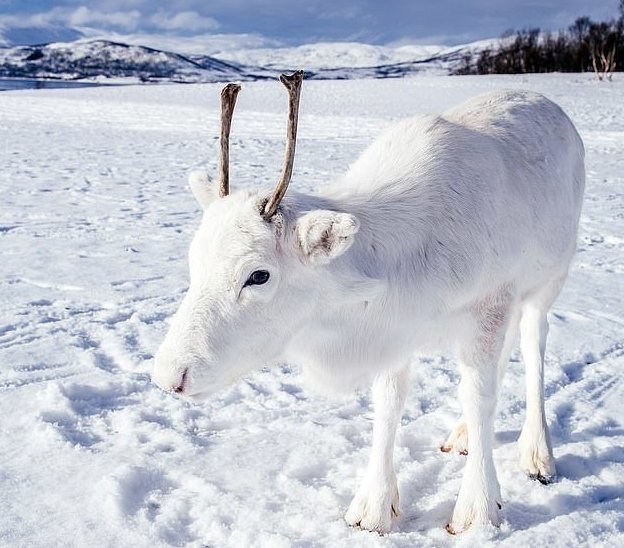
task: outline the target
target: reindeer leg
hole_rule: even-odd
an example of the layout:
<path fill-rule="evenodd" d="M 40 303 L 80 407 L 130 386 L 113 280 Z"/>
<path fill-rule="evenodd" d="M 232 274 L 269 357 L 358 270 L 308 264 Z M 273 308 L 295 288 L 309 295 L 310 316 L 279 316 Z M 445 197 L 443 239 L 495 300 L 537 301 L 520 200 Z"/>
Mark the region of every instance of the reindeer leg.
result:
<path fill-rule="evenodd" d="M 399 515 L 399 495 L 393 460 L 394 444 L 396 429 L 401 417 L 409 385 L 409 369 L 405 367 L 397 371 L 385 372 L 377 376 L 373 385 L 373 396 L 375 415 L 374 419 L 372 451 L 366 473 L 345 517 L 346 522 L 353 526 L 359 526 L 364 529 L 381 533 L 390 532 L 393 518 Z"/>
<path fill-rule="evenodd" d="M 498 361 L 502 352 L 513 300 L 511 292 L 504 288 L 483 301 L 476 303 L 471 310 L 475 330 L 472 337 L 459 343 L 462 374 L 459 393 L 468 433 L 468 453 L 460 490 L 451 521 L 446 527 L 449 532 L 455 534 L 463 531 L 473 524 L 487 524 L 500 525 L 501 495 L 493 459 L 494 418 L 496 406 L 498 375 Z"/>
<path fill-rule="evenodd" d="M 497 389 L 500 390 L 512 350 L 516 340 L 518 330 L 519 318 L 519 308 L 515 306 L 506 331 L 502 350 L 498 362 L 498 378 Z M 466 420 L 462 413 L 461 417 L 457 422 L 446 441 L 440 448 L 441 451 L 447 453 L 458 453 L 464 456 L 468 454 L 468 434 Z"/>
<path fill-rule="evenodd" d="M 526 368 L 526 419 L 518 442 L 520 454 L 520 464 L 528 475 L 544 484 L 549 483 L 556 477 L 556 471 L 549 431 L 545 416 L 544 393 L 544 356 L 548 329 L 547 312 L 560 291 L 564 280 L 557 280 L 543 288 L 524 303 L 521 322 L 521 349 Z"/>

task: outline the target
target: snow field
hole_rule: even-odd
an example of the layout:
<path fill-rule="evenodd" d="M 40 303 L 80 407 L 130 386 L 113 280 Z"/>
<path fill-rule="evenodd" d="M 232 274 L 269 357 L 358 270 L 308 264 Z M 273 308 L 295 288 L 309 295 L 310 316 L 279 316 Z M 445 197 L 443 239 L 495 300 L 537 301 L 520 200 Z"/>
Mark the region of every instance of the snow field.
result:
<path fill-rule="evenodd" d="M 523 366 L 516 350 L 509 366 L 498 411 L 495 457 L 504 500 L 505 524 L 499 529 L 476 529 L 454 539 L 444 529 L 459 488 L 464 458 L 438 451 L 459 414 L 455 391 L 459 378 L 452 355 L 414 356 L 413 385 L 398 435 L 395 459 L 403 513 L 391 534 L 383 537 L 347 527 L 342 518 L 367 462 L 373 415 L 367 392 L 331 401 L 306 389 L 295 364 L 282 364 L 253 375 L 197 407 L 160 392 L 149 381 L 150 361 L 187 286 L 186 251 L 200 214 L 185 183 L 187 172 L 202 165 L 216 173 L 219 85 L 162 85 L 7 92 L 0 94 L 0 179 L 3 197 L 0 220 L 0 546 L 392 546 L 488 545 L 523 546 L 617 545 L 624 543 L 624 428 L 622 422 L 624 347 L 624 83 L 598 84 L 588 75 L 546 75 L 525 77 L 425 77 L 385 80 L 307 82 L 304 86 L 293 187 L 308 191 L 330 181 L 392 120 L 420 112 L 442 110 L 482 91 L 505 87 L 533 88 L 559 103 L 576 123 L 586 145 L 588 181 L 577 255 L 566 287 L 552 310 L 546 369 L 546 406 L 560 479 L 548 487 L 526 479 L 518 467 L 515 441 L 523 423 Z M 277 82 L 257 82 L 244 84 L 232 129 L 232 186 L 274 184 L 282 162 L 286 96 Z"/>

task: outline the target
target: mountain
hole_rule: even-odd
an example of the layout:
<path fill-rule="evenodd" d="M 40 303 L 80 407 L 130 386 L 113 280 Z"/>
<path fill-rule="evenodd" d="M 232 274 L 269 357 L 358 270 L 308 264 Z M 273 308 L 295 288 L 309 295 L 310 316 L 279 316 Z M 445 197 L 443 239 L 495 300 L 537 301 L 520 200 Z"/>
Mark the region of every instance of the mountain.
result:
<path fill-rule="evenodd" d="M 485 40 L 469 44 L 450 47 L 428 46 L 405 46 L 394 51 L 396 57 L 406 59 L 401 61 L 392 59 L 388 62 L 372 65 L 323 67 L 310 71 L 310 79 L 346 79 L 369 78 L 397 78 L 421 73 L 443 75 L 451 74 L 455 69 L 459 67 L 467 54 L 476 55 L 483 49 L 491 47 L 493 40 Z M 275 64 L 264 67 L 276 71 L 280 69 L 279 65 Z M 296 55 L 293 51 L 292 63 L 296 61 Z"/>
<path fill-rule="evenodd" d="M 228 80 L 257 79 L 262 75 L 249 75 L 240 66 L 207 56 L 188 56 L 154 49 L 142 46 L 129 45 L 105 40 L 79 40 L 67 43 L 54 43 L 36 46 L 22 46 L 0 49 L 0 77 L 45 78 L 72 80 L 102 78 L 135 78 L 142 81 L 209 82 Z"/>
<path fill-rule="evenodd" d="M 461 63 L 463 57 L 470 52 L 474 53 L 491 45 L 492 41 L 483 41 L 460 46 L 404 46 L 395 48 L 353 43 L 322 43 L 289 48 L 263 48 L 223 51 L 213 56 L 192 54 L 186 55 L 147 47 L 100 39 L 82 39 L 70 42 L 0 48 L 0 77 L 72 80 L 132 79 L 147 82 L 213 82 L 272 78 L 278 72 L 304 68 L 308 79 L 343 79 L 400 77 L 423 72 L 441 74 L 448 74 Z"/>
<path fill-rule="evenodd" d="M 245 48 L 237 50 L 227 50 L 213 54 L 213 57 L 245 67 L 262 67 L 263 73 L 268 75 L 304 67 L 307 79 L 335 79 L 390 78 L 401 77 L 420 73 L 448 75 L 461 65 L 466 54 L 476 55 L 484 49 L 493 47 L 498 40 L 482 40 L 458 46 L 422 45 L 409 45 L 394 47 L 355 43 L 319 43 L 287 48 Z"/>
<path fill-rule="evenodd" d="M 257 66 L 274 69 L 285 67 L 300 66 L 312 71 L 340 68 L 363 68 L 422 60 L 432 57 L 446 49 L 446 46 L 414 45 L 396 47 L 382 46 L 353 42 L 320 42 L 293 47 L 285 47 L 225 49 L 212 55 L 220 59 L 244 65 Z"/>

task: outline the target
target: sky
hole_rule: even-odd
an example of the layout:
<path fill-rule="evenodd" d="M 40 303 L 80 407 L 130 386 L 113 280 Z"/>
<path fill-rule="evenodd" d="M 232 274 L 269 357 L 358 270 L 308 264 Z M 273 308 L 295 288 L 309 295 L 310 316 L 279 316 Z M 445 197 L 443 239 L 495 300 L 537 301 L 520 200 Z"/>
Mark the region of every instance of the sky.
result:
<path fill-rule="evenodd" d="M 78 0 L 0 0 L 0 31 L 14 43 L 25 42 L 35 43 L 77 37 L 76 29 L 88 36 L 104 34 L 119 38 L 125 36 L 141 37 L 158 36 L 171 39 L 221 41 L 233 40 L 251 46 L 295 45 L 323 41 L 351 41 L 391 45 L 411 43 L 452 45 L 487 38 L 497 37 L 510 28 L 538 27 L 553 30 L 567 27 L 578 16 L 587 15 L 595 19 L 606 19 L 617 15 L 618 0 L 212 0 L 96 0 L 89 2 Z"/>

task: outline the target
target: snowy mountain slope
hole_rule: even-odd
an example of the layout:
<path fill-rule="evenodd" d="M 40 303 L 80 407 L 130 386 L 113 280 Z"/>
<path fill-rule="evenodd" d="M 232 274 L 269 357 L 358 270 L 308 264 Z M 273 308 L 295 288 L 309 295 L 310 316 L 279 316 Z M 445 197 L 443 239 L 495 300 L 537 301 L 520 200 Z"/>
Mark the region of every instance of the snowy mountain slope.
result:
<path fill-rule="evenodd" d="M 248 66 L 258 66 L 275 70 L 294 67 L 302 67 L 314 73 L 330 74 L 332 70 L 344 73 L 353 70 L 353 74 L 373 74 L 374 68 L 396 66 L 395 72 L 407 70 L 413 65 L 428 66 L 432 68 L 442 68 L 447 70 L 459 62 L 466 52 L 477 52 L 491 46 L 496 40 L 482 40 L 473 43 L 455 46 L 429 45 L 405 45 L 396 47 L 344 42 L 307 44 L 295 47 L 269 48 L 245 48 L 237 50 L 226 49 L 213 55 L 220 59 Z"/>
<path fill-rule="evenodd" d="M 386 78 L 398 78 L 417 74 L 438 75 L 450 75 L 460 64 L 464 56 L 469 52 L 476 52 L 488 42 L 482 42 L 474 46 L 459 46 L 451 48 L 446 48 L 429 56 L 421 56 L 415 54 L 416 59 L 412 60 L 368 66 L 338 66 L 334 68 L 319 68 L 308 71 L 306 75 L 312 79 L 331 80 L 335 79 Z M 273 66 L 275 71 L 282 71 L 286 69 Z M 293 62 L 298 58 L 293 57 Z"/>
<path fill-rule="evenodd" d="M 28 46 L 0 49 L 0 77 L 57 78 L 73 80 L 99 77 L 112 78 L 137 78 L 145 81 L 210 82 L 232 79 L 243 80 L 249 77 L 240 67 L 208 56 L 198 56 L 190 57 L 145 47 L 100 40 L 81 40 L 68 43 L 54 43 L 38 46 Z"/>
<path fill-rule="evenodd" d="M 324 69 L 340 68 L 345 67 L 358 68 L 393 64 L 426 59 L 434 56 L 447 48 L 443 46 L 414 46 L 392 47 L 350 42 L 334 43 L 321 43 L 307 44 L 295 47 L 226 49 L 213 55 L 217 58 L 240 64 L 254 66 L 261 66 L 273 69 L 292 66 L 301 66 L 313 71 Z"/>
<path fill-rule="evenodd" d="M 546 367 L 546 407 L 560 479 L 549 487 L 527 480 L 518 468 L 515 442 L 523 422 L 524 376 L 517 350 L 509 366 L 498 412 L 495 456 L 504 500 L 505 523 L 499 530 L 484 528 L 453 538 L 444 529 L 458 490 L 464 459 L 437 450 L 458 417 L 456 364 L 452 355 L 414 356 L 412 387 L 397 440 L 396 460 L 403 513 L 391 534 L 383 537 L 346 527 L 342 517 L 365 466 L 370 447 L 372 410 L 367 392 L 330 401 L 306 389 L 295 363 L 260 371 L 196 407 L 158 391 L 149 381 L 150 361 L 187 286 L 186 251 L 200 214 L 185 183 L 186 171 L 201 164 L 216 172 L 220 85 L 148 86 L 6 92 L 0 95 L 0 181 L 3 191 L 0 232 L 0 546 L 330 546 L 334 547 L 481 546 L 621 546 L 624 542 L 624 430 L 622 404 L 624 393 L 624 178 L 624 81 L 601 86 L 588 75 L 544 75 L 517 77 L 410 78 L 401 80 L 321 81 L 305 83 L 293 187 L 304 190 L 328 183 L 392 120 L 419 112 L 439 111 L 485 90 L 518 87 L 541 91 L 562 105 L 578 126 L 587 148 L 588 181 L 577 254 L 567 285 L 553 309 Z M 278 177 L 283 151 L 285 95 L 276 82 L 252 82 L 243 87 L 232 130 L 232 186 L 272 184 Z"/>
<path fill-rule="evenodd" d="M 305 68 L 307 79 L 345 79 L 398 77 L 423 72 L 447 74 L 460 63 L 467 51 L 478 51 L 492 41 L 483 41 L 461 46 L 448 47 L 438 46 L 405 46 L 394 48 L 355 43 L 329 43 L 313 44 L 291 48 L 252 48 L 224 50 L 213 56 L 193 54 L 184 55 L 141 46 L 106 40 L 82 39 L 74 42 L 6 48 L 0 48 L 0 77 L 27 78 L 87 79 L 100 78 L 131 78 L 143 81 L 205 82 L 273 78 L 276 72 Z"/>

